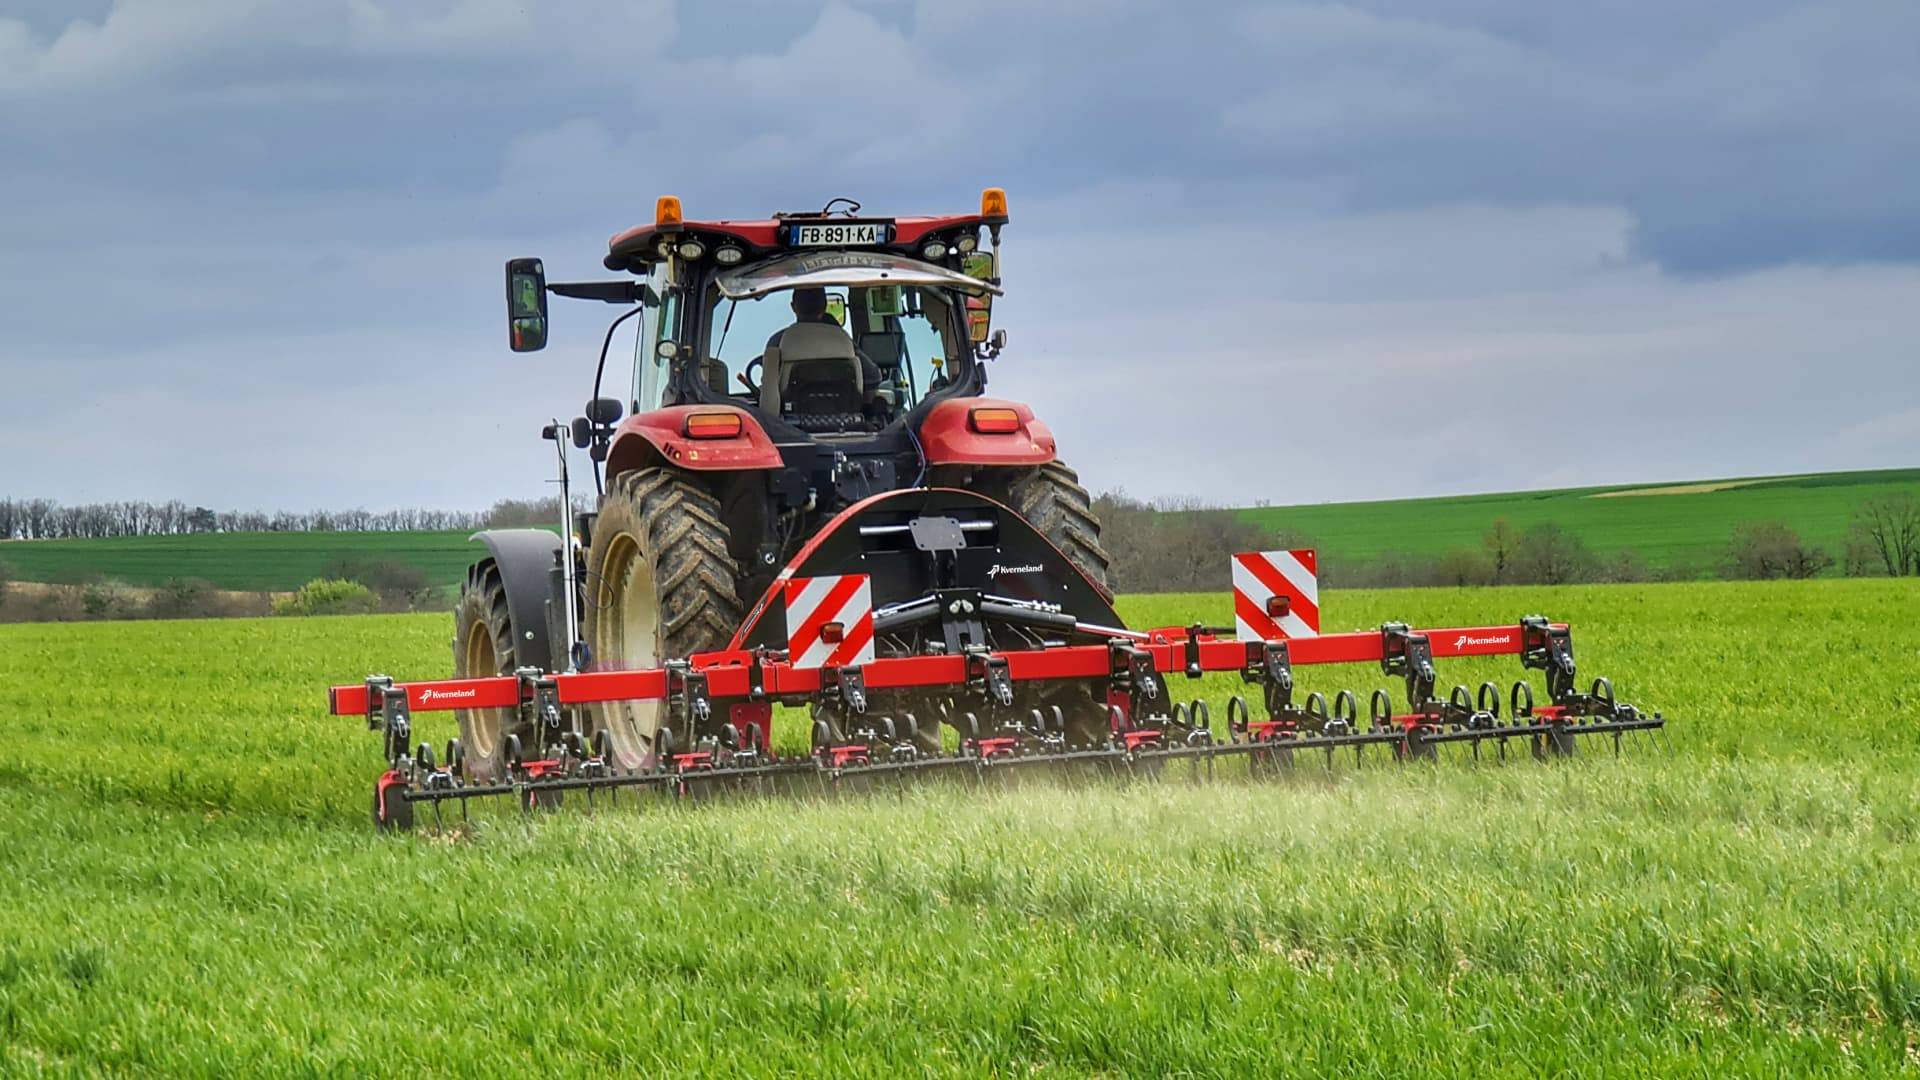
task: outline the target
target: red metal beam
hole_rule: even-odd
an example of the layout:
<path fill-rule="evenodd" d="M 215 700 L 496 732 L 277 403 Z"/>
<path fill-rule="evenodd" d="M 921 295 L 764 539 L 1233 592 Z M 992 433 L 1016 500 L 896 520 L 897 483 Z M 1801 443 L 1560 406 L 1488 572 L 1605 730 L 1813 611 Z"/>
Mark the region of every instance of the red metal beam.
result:
<path fill-rule="evenodd" d="M 668 678 L 663 668 L 552 675 L 563 705 L 622 700 L 658 700 L 667 696 Z M 520 700 L 519 681 L 510 676 L 401 684 L 413 712 L 516 706 Z M 1110 653 L 1105 644 L 1002 653 L 1013 681 L 1102 678 L 1109 673 Z M 944 655 L 878 659 L 862 668 L 869 690 L 961 685 L 967 680 L 965 657 Z M 1292 665 L 1379 662 L 1385 650 L 1381 631 L 1362 631 L 1292 639 L 1286 643 Z M 1517 623 L 1501 626 L 1459 627 L 1420 631 L 1428 637 L 1434 658 L 1519 654 L 1522 634 Z M 716 699 L 746 698 L 751 691 L 752 652 L 733 650 L 692 656 L 692 668 L 707 675 L 709 696 Z M 762 668 L 765 692 L 774 697 L 814 694 L 822 688 L 819 669 L 797 669 L 782 661 L 767 661 Z M 1187 630 L 1172 628 L 1153 631 L 1144 647 L 1163 676 L 1185 671 Z M 1248 643 L 1202 636 L 1199 646 L 1200 668 L 1207 672 L 1237 672 L 1246 666 Z M 336 715 L 366 716 L 369 705 L 365 684 L 330 688 L 330 711 Z"/>

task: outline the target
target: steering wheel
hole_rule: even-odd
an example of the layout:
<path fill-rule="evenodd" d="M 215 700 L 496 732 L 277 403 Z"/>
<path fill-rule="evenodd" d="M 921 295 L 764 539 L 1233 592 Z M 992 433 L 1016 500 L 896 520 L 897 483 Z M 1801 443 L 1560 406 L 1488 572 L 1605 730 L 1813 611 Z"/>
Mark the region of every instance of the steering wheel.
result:
<path fill-rule="evenodd" d="M 741 384 L 746 387 L 750 394 L 757 398 L 760 392 L 759 383 L 748 374 L 763 366 L 761 357 L 755 357 L 747 363 L 743 370 L 735 376 Z"/>

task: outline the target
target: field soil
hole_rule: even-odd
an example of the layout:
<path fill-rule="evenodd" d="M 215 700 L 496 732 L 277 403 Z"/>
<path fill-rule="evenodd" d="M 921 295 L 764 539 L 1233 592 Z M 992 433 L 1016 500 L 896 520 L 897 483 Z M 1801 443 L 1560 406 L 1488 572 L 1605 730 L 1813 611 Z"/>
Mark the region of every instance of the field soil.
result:
<path fill-rule="evenodd" d="M 1573 621 L 1582 675 L 1611 675 L 1621 697 L 1667 712 L 1671 751 L 1638 739 L 1620 759 L 1599 745 L 1571 762 L 1397 766 L 1384 759 L 1261 782 L 1227 768 L 1211 784 L 1039 781 L 991 791 L 954 784 L 835 799 L 632 805 L 524 816 L 508 807 L 477 808 L 469 825 L 401 837 L 376 836 L 367 817 L 378 752 L 362 721 L 324 715 L 324 687 L 378 671 L 425 679 L 450 670 L 449 617 L 417 616 L 0 626 L 0 865 L 0 1075 L 671 1074 L 1528 1077 L 1890 1075 L 1920 1067 L 1920 729 L 1915 726 L 1920 582 L 1818 582 L 1327 593 L 1328 630 L 1406 619 L 1435 626 L 1514 621 L 1534 611 Z M 1130 597 L 1121 609 L 1135 625 L 1225 620 L 1226 597 Z M 1303 689 L 1380 686 L 1378 670 L 1302 669 Z M 1517 675 L 1506 663 L 1442 662 L 1442 683 Z M 1234 680 L 1174 681 L 1176 693 L 1224 699 Z M 423 734 L 443 740 L 452 726 L 436 715 Z M 781 741 L 802 746 L 805 729 L 787 721 Z"/>

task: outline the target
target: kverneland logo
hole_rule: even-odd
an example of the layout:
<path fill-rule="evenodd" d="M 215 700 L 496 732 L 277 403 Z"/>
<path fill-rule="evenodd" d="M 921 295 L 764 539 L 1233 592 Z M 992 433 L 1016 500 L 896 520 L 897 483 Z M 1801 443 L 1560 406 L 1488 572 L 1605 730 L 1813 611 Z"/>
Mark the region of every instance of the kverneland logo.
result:
<path fill-rule="evenodd" d="M 1503 635 L 1484 637 L 1475 637 L 1465 634 L 1461 634 L 1454 643 L 1455 648 L 1472 645 L 1501 645 L 1511 643 L 1512 634 L 1508 633 Z"/>
<path fill-rule="evenodd" d="M 1005 566 L 996 563 L 990 568 L 988 575 L 990 579 L 995 578 L 1003 574 L 1026 574 L 1043 572 L 1044 567 L 1039 565 Z"/>
<path fill-rule="evenodd" d="M 421 700 L 423 704 L 438 700 L 454 700 L 475 698 L 477 694 L 477 688 L 471 688 L 452 690 L 438 690 L 431 688 L 422 688 L 421 693 Z"/>

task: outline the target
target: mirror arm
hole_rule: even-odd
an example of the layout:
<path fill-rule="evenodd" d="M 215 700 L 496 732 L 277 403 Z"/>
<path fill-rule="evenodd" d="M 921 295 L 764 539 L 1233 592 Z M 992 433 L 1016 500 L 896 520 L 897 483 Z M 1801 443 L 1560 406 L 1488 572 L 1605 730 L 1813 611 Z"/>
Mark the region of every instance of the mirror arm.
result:
<path fill-rule="evenodd" d="M 547 289 L 551 294 L 574 299 L 595 300 L 612 304 L 629 304 L 643 302 L 658 303 L 657 299 L 643 281 L 622 281 L 583 282 L 575 283 L 548 283 Z"/>

